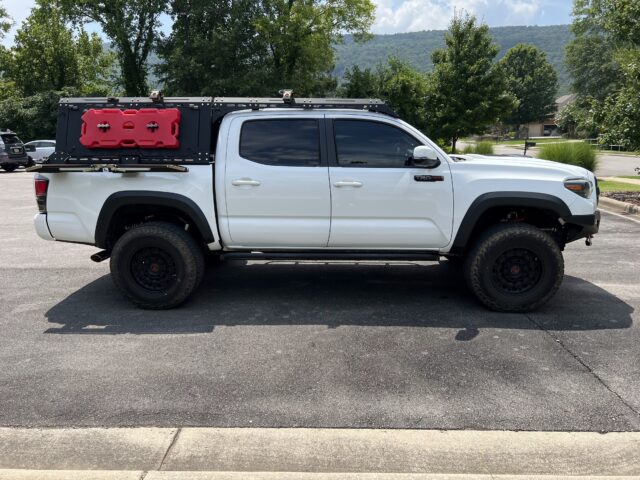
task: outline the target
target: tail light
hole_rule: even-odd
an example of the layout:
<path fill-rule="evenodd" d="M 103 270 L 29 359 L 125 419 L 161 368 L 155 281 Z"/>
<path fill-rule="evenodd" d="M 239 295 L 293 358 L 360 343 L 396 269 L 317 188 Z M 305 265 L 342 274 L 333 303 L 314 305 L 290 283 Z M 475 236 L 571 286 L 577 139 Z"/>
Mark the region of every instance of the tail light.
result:
<path fill-rule="evenodd" d="M 45 177 L 40 175 L 36 175 L 34 179 L 35 189 L 35 193 L 38 206 L 40 213 L 46 213 L 46 201 L 49 182 L 49 179 Z"/>

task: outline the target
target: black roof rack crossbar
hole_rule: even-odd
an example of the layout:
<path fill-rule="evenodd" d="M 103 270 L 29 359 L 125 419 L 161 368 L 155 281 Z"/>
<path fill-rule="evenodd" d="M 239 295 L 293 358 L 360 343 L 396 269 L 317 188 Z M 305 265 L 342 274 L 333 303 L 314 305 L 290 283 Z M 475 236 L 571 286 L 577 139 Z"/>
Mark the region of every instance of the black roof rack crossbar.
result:
<path fill-rule="evenodd" d="M 214 97 L 212 105 L 212 121 L 215 122 L 228 113 L 235 111 L 247 109 L 256 110 L 275 108 L 316 109 L 348 109 L 361 110 L 385 114 L 398 119 L 399 115 L 394 110 L 381 100 L 377 99 L 357 99 L 335 98 L 300 98 L 294 97 L 290 99 L 279 98 L 225 97 Z"/>

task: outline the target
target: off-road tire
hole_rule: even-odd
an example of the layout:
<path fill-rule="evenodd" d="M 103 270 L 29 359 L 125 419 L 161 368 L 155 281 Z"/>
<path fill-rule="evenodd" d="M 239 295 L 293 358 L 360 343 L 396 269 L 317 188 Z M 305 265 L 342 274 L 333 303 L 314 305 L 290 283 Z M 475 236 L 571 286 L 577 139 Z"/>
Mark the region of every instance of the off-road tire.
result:
<path fill-rule="evenodd" d="M 18 167 L 18 165 L 16 164 L 4 164 L 3 166 L 2 164 L 2 169 L 9 173 L 15 171 Z"/>
<path fill-rule="evenodd" d="M 150 222 L 132 228 L 119 238 L 111 253 L 110 266 L 112 278 L 115 284 L 132 303 L 141 308 L 148 309 L 171 309 L 183 303 L 202 281 L 205 268 L 205 263 L 202 249 L 191 235 L 178 225 L 162 222 Z"/>
<path fill-rule="evenodd" d="M 485 231 L 474 245 L 465 260 L 464 273 L 467 284 L 476 297 L 491 310 L 502 312 L 525 312 L 535 310 L 551 299 L 557 291 L 562 281 L 564 273 L 564 263 L 560 247 L 549 234 L 529 224 L 504 224 L 492 227 Z"/>

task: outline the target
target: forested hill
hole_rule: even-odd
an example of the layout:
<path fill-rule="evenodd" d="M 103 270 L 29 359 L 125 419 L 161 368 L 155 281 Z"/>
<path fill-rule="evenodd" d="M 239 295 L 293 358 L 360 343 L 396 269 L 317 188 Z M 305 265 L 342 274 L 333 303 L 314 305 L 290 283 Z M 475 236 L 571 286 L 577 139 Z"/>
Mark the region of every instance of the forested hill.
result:
<path fill-rule="evenodd" d="M 372 68 L 380 63 L 384 63 L 389 56 L 396 56 L 407 61 L 420 70 L 427 71 L 432 70 L 431 54 L 433 50 L 444 46 L 444 31 L 424 31 L 387 35 L 376 35 L 370 40 L 364 43 L 354 43 L 352 37 L 348 36 L 343 44 L 337 45 L 337 60 L 335 73 L 338 77 L 342 77 L 345 68 L 355 65 Z M 572 38 L 568 25 L 559 25 L 555 26 L 527 26 L 497 27 L 489 29 L 495 41 L 501 48 L 500 59 L 508 49 L 519 43 L 530 43 L 544 51 L 558 73 L 560 86 L 559 94 L 568 93 L 570 80 L 564 64 L 565 46 Z"/>

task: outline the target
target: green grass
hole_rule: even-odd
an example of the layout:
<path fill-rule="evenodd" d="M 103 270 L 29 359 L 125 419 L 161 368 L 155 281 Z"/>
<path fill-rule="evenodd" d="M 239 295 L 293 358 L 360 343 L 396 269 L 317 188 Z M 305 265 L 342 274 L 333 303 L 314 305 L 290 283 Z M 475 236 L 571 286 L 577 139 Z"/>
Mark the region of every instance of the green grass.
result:
<path fill-rule="evenodd" d="M 636 192 L 640 191 L 640 185 L 633 184 L 620 182 L 610 181 L 599 181 L 598 184 L 602 192 Z"/>
<path fill-rule="evenodd" d="M 494 152 L 492 143 L 487 141 L 483 141 L 476 144 L 467 144 L 464 149 L 462 153 L 469 154 L 492 155 Z"/>
<path fill-rule="evenodd" d="M 544 159 L 579 166 L 594 172 L 598 164 L 596 152 L 592 147 L 585 143 L 575 142 L 565 143 L 552 143 L 543 145 L 538 153 L 538 157 Z"/>

